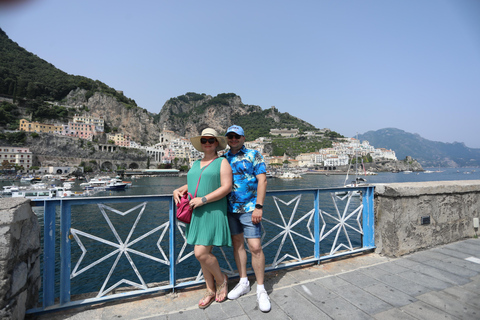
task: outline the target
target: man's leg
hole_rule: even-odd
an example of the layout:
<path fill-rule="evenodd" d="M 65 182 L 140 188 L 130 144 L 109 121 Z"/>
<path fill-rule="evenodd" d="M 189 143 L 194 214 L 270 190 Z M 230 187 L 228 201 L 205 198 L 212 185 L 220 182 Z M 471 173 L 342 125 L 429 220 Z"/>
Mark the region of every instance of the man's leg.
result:
<path fill-rule="evenodd" d="M 244 236 L 242 232 L 241 234 L 233 235 L 232 238 L 233 248 L 234 252 L 234 256 L 239 274 L 240 278 L 248 277 L 247 276 L 246 266 L 247 264 L 247 255 L 244 244 Z"/>
<path fill-rule="evenodd" d="M 271 305 L 270 300 L 264 286 L 265 261 L 265 257 L 262 249 L 261 242 L 261 238 L 248 238 L 247 242 L 252 255 L 252 266 L 254 270 L 256 278 L 257 284 L 257 300 L 259 308 L 262 312 L 269 312 L 271 309 Z"/>
<path fill-rule="evenodd" d="M 263 285 L 264 283 L 265 261 L 265 257 L 262 249 L 261 242 L 261 238 L 248 238 L 247 241 L 252 257 L 252 265 L 256 278 L 257 284 Z"/>
<path fill-rule="evenodd" d="M 240 278 L 239 283 L 229 292 L 227 297 L 232 300 L 236 299 L 250 291 L 250 285 L 247 276 L 246 263 L 247 265 L 247 256 L 244 244 L 244 236 L 242 232 L 241 234 L 233 235 L 232 240 L 234 251 L 234 257 L 236 262 L 237 268 Z"/>

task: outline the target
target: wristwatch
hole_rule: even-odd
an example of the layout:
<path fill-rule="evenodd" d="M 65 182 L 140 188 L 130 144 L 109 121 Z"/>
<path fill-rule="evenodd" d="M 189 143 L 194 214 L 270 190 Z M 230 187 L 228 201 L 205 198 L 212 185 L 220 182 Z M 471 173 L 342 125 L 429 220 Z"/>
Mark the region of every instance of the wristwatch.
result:
<path fill-rule="evenodd" d="M 255 207 L 257 209 L 263 209 L 263 205 L 261 204 L 256 204 Z"/>
<path fill-rule="evenodd" d="M 203 204 L 206 204 L 207 203 L 207 199 L 205 196 L 201 198 Z"/>

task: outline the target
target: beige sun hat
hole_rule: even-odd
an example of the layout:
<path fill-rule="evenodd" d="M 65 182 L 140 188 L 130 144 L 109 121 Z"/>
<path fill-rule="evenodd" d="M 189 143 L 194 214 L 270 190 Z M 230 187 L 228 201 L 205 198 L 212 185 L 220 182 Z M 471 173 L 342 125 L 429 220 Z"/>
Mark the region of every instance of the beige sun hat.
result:
<path fill-rule="evenodd" d="M 191 137 L 190 140 L 192 144 L 198 151 L 203 152 L 202 146 L 200 141 L 201 137 L 215 137 L 219 144 L 216 149 L 217 152 L 225 149 L 227 144 L 227 140 L 225 136 L 220 136 L 217 132 L 217 131 L 211 128 L 207 128 L 202 131 L 201 136 Z"/>

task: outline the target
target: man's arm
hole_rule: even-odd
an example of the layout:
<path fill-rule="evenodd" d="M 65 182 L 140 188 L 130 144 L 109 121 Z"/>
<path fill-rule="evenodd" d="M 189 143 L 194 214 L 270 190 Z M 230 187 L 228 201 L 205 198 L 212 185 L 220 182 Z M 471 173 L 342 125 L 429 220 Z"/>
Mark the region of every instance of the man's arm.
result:
<path fill-rule="evenodd" d="M 267 174 L 264 173 L 256 175 L 256 177 L 258 182 L 257 189 L 257 202 L 255 203 L 263 205 L 265 200 L 266 194 L 267 180 L 266 175 Z M 263 212 L 263 208 L 259 209 L 255 208 L 252 214 L 252 222 L 255 224 L 260 223 L 262 219 Z"/>

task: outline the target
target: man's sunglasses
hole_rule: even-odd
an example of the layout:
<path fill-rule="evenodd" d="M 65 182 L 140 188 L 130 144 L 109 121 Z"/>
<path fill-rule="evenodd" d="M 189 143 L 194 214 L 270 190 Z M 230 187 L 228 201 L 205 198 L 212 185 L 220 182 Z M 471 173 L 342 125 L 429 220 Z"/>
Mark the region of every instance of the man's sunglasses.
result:
<path fill-rule="evenodd" d="M 241 136 L 237 134 L 236 134 L 231 133 L 227 135 L 228 140 L 229 139 L 233 139 L 233 138 L 237 139 L 237 140 L 241 138 Z"/>
<path fill-rule="evenodd" d="M 210 144 L 214 144 L 216 142 L 216 138 L 201 138 L 200 140 L 201 144 L 206 144 L 208 142 Z"/>

